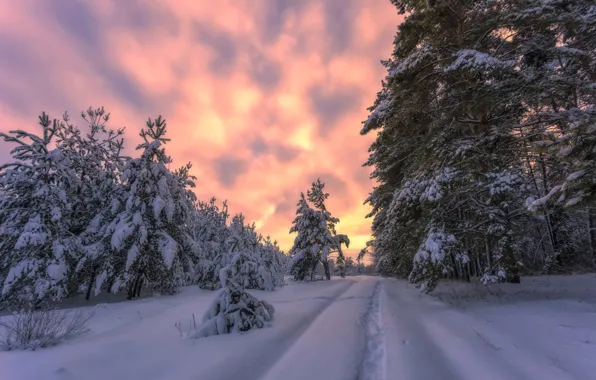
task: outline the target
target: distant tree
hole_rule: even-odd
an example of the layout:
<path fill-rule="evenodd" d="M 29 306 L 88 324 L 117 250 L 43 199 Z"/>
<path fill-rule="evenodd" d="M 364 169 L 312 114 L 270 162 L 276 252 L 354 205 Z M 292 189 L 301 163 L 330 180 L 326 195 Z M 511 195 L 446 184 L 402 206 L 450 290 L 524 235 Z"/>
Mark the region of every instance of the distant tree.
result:
<path fill-rule="evenodd" d="M 268 273 L 272 280 L 275 288 L 285 286 L 285 281 L 284 277 L 287 257 L 281 250 L 276 240 L 272 240 L 270 236 L 263 238 L 260 235 L 259 239 L 260 245 L 257 253 L 263 266 L 263 269 Z"/>
<path fill-rule="evenodd" d="M 289 252 L 291 259 L 289 263 L 290 267 L 290 272 L 296 280 L 302 281 L 308 277 L 312 281 L 316 267 L 320 259 L 320 242 L 322 241 L 324 245 L 328 238 L 328 231 L 321 218 L 321 214 L 311 207 L 302 193 L 298 205 L 297 215 L 290 230 L 290 233 L 297 233 L 294 243 Z"/>
<path fill-rule="evenodd" d="M 196 205 L 197 211 L 191 217 L 190 228 L 192 236 L 196 246 L 194 252 L 195 271 L 194 269 L 195 282 L 202 288 L 215 290 L 221 288 L 221 283 L 219 280 L 219 272 L 222 267 L 226 265 L 224 260 L 227 255 L 226 246 L 226 241 L 230 234 L 230 231 L 227 225 L 229 217 L 227 202 L 224 201 L 221 208 L 215 204 L 217 199 L 213 198 L 208 202 L 199 201 Z"/>
<path fill-rule="evenodd" d="M 346 276 L 349 270 L 348 265 L 349 265 L 347 260 L 343 253 L 341 246 L 344 244 L 346 245 L 346 248 L 349 248 L 350 241 L 347 235 L 342 234 L 338 234 L 333 236 L 336 243 L 336 248 L 338 256 L 336 262 L 336 266 L 337 274 L 341 276 L 342 278 Z"/>
<path fill-rule="evenodd" d="M 341 261 L 341 266 L 339 263 L 334 269 L 334 273 L 339 276 L 343 278 L 347 276 L 353 276 L 360 273 L 357 272 L 357 267 L 352 257 L 344 257 Z"/>
<path fill-rule="evenodd" d="M 326 231 L 321 232 L 321 238 L 317 240 L 320 260 L 324 267 L 327 280 L 330 280 L 330 270 L 327 260 L 330 253 L 334 251 L 338 251 L 338 266 L 344 258 L 341 246 L 342 243 L 349 247 L 349 240 L 347 235 L 337 235 L 335 227 L 340 220 L 332 215 L 327 209 L 325 203 L 330 195 L 324 191 L 325 185 L 319 178 L 312 185 L 311 189 L 307 191 L 307 197 L 309 202 L 311 202 L 316 209 L 321 220 L 321 231 L 325 227 Z"/>
<path fill-rule="evenodd" d="M 356 261 L 356 271 L 358 275 L 360 275 L 364 273 L 364 269 L 365 267 L 362 261 L 364 257 L 368 252 L 368 247 L 366 247 L 361 250 L 358 254 Z"/>
<path fill-rule="evenodd" d="M 338 265 L 342 265 L 343 260 L 342 243 L 349 245 L 349 238 L 345 235 L 336 235 L 335 225 L 340 221 L 326 210 L 325 201 L 330 195 L 324 192 L 324 184 L 318 179 L 312 185 L 311 189 L 307 191 L 307 198 L 302 192 L 298 207 L 297 214 L 289 233 L 297 233 L 293 246 L 289 253 L 291 257 L 290 270 L 296 280 L 304 280 L 308 275 L 312 281 L 317 266 L 319 262 L 323 263 L 326 278 L 330 281 L 331 275 L 328 259 L 331 252 L 338 252 Z M 310 201 L 314 207 L 309 206 Z"/>

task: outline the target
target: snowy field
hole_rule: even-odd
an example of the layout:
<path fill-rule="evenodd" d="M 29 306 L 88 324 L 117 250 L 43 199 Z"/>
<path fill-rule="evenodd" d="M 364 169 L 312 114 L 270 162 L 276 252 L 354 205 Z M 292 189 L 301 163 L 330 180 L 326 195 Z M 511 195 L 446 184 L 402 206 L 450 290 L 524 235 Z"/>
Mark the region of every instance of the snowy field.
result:
<path fill-rule="evenodd" d="M 412 286 L 401 281 L 371 277 L 356 277 L 302 284 L 292 284 L 274 292 L 250 291 L 255 295 L 272 303 L 276 309 L 274 327 L 252 331 L 245 335 L 218 336 L 194 340 L 182 338 L 174 325 L 181 322 L 183 331 L 191 322 L 193 313 L 199 320 L 215 293 L 190 287 L 175 297 L 149 298 L 136 301 L 98 305 L 90 325 L 92 331 L 85 336 L 56 347 L 30 352 L 0 352 L 0 379 L 5 380 L 237 380 L 263 379 L 268 380 L 320 379 L 329 380 L 402 380 L 499 379 L 584 380 L 594 378 L 596 351 L 596 275 L 526 278 L 523 285 L 498 285 L 488 289 L 468 284 L 443 283 L 433 296 L 422 295 Z"/>

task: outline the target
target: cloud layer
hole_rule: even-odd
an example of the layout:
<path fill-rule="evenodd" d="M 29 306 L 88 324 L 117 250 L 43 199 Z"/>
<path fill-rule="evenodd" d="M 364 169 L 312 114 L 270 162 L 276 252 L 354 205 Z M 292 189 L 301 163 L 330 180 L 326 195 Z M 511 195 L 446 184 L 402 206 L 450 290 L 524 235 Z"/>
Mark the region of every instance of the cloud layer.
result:
<path fill-rule="evenodd" d="M 57 118 L 66 110 L 74 116 L 89 106 L 105 106 L 112 115 L 112 126 L 127 126 L 127 153 L 132 154 L 138 140 L 138 133 L 147 118 L 163 114 L 168 121 L 171 142 L 167 148 L 176 165 L 193 162 L 193 173 L 198 177 L 196 193 L 205 200 L 214 195 L 220 200 L 229 199 L 231 212 L 243 212 L 249 220 L 256 221 L 260 231 L 276 238 L 285 249 L 290 249 L 293 239 L 288 233 L 299 196 L 318 176 L 326 183 L 330 195 L 328 209 L 341 220 L 338 230 L 352 238 L 351 254 L 362 248 L 369 236 L 370 221 L 364 218 L 369 209 L 361 204 L 374 184 L 368 178 L 368 170 L 362 167 L 372 137 L 359 136 L 360 125 L 379 88 L 384 72 L 378 60 L 388 58 L 399 17 L 388 0 L 223 0 L 213 1 L 133 0 L 120 1 L 52 0 L 0 0 L 0 94 L 1 130 L 35 128 L 36 117 L 42 110 Z M 2 143 L 0 147 L 0 162 L 8 159 L 8 146 Z"/>

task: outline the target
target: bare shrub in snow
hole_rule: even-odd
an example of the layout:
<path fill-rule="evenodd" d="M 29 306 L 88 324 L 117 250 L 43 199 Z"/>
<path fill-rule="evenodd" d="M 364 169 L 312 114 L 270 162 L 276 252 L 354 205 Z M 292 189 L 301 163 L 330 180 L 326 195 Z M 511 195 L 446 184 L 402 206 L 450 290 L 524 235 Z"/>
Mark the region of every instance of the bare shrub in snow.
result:
<path fill-rule="evenodd" d="M 89 331 L 87 323 L 93 315 L 92 311 L 77 310 L 72 312 L 64 310 L 46 309 L 37 311 L 31 310 L 23 311 L 4 318 L 0 320 L 0 349 L 7 351 L 14 350 L 33 350 L 56 345 L 64 341 L 84 335 Z"/>
<path fill-rule="evenodd" d="M 235 332 L 243 333 L 255 328 L 262 328 L 268 326 L 273 319 L 274 309 L 268 302 L 259 300 L 245 291 L 243 284 L 250 275 L 252 271 L 257 269 L 250 257 L 242 253 L 236 253 L 231 264 L 221 269 L 219 276 L 223 288 L 219 290 L 214 301 L 202 318 L 202 326 L 188 337 L 198 338 Z"/>
<path fill-rule="evenodd" d="M 194 330 L 195 332 L 197 328 L 196 321 L 194 313 L 193 313 L 189 323 L 185 327 L 182 322 L 176 322 L 174 325 L 180 336 L 181 337 L 187 337 L 191 335 Z"/>

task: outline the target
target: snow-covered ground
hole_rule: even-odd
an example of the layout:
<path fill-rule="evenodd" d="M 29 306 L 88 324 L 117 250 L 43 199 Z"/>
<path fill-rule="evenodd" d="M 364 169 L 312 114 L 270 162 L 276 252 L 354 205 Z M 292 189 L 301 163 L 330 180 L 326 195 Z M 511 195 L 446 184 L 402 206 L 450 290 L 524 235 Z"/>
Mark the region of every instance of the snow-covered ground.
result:
<path fill-rule="evenodd" d="M 274 326 L 240 335 L 217 336 L 195 340 L 181 338 L 174 324 L 180 322 L 185 329 L 194 314 L 198 320 L 214 296 L 213 292 L 189 288 L 175 297 L 149 298 L 137 301 L 98 305 L 91 323 L 92 333 L 56 347 L 30 352 L 0 352 L 0 380 L 135 380 L 224 380 L 278 379 L 371 380 L 527 379 L 556 380 L 596 378 L 596 305 L 593 298 L 596 276 L 582 276 L 533 279 L 520 286 L 508 285 L 486 289 L 467 284 L 443 284 L 434 296 L 422 295 L 410 285 L 400 281 L 375 277 L 356 277 L 303 284 L 292 284 L 275 292 L 255 291 L 251 293 L 272 303 L 276 309 Z M 549 287 L 561 286 L 566 281 L 567 291 L 551 291 Z"/>

